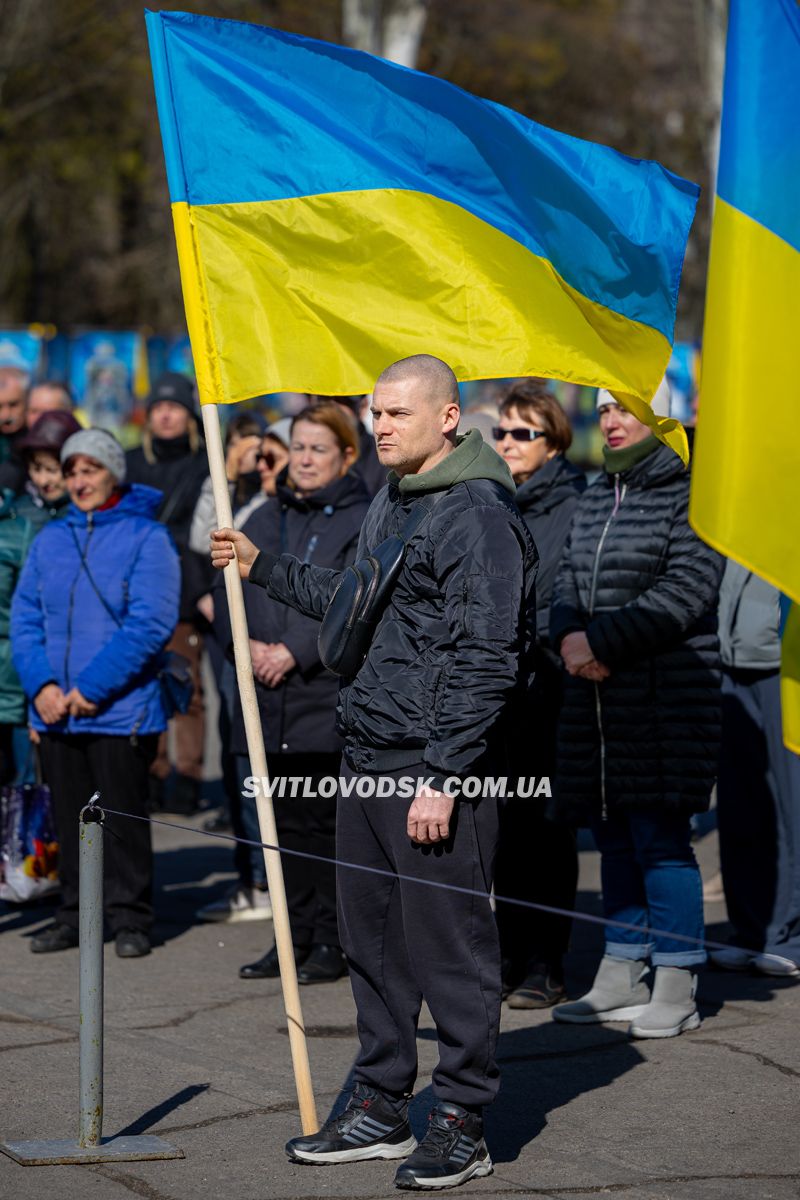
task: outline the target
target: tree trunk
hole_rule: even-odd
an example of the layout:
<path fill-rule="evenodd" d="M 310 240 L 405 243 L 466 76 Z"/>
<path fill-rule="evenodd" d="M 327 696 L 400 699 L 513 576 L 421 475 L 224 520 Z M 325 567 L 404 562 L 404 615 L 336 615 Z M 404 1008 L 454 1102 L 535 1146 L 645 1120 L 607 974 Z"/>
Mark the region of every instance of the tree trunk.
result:
<path fill-rule="evenodd" d="M 427 15 L 428 5 L 427 0 L 343 0 L 343 32 L 345 41 L 353 48 L 364 50 L 405 66 L 413 68 L 416 64 Z"/>

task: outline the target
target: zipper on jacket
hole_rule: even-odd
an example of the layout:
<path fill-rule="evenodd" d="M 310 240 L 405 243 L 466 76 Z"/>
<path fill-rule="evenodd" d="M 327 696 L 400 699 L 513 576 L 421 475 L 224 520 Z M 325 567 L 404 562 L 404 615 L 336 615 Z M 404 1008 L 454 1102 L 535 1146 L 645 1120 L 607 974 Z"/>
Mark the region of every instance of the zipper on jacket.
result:
<path fill-rule="evenodd" d="M 600 556 L 611 523 L 618 512 L 626 494 L 627 488 L 627 483 L 623 484 L 620 492 L 618 473 L 615 477 L 615 503 L 611 513 L 606 521 L 598 543 L 593 566 L 589 606 L 589 616 L 593 616 Z M 594 683 L 596 712 L 600 745 L 601 795 L 601 820 L 606 821 L 608 817 L 606 786 L 606 763 L 605 742 L 602 721 L 602 712 L 599 683 Z"/>
<path fill-rule="evenodd" d="M 68 604 L 66 640 L 64 666 L 64 674 L 66 689 L 70 691 L 70 682 L 69 663 L 71 650 L 72 628 L 72 622 L 74 607 L 75 592 L 82 570 L 82 565 L 73 581 Z M 87 527 L 88 531 L 86 545 L 83 552 L 83 558 L 88 556 L 89 543 L 93 529 L 93 515 L 90 511 L 87 515 Z"/>

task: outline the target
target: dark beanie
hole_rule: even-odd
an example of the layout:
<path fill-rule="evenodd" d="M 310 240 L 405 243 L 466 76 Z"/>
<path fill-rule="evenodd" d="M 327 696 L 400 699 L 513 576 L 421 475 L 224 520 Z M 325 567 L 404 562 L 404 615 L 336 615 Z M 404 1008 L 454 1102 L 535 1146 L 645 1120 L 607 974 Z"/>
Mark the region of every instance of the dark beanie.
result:
<path fill-rule="evenodd" d="M 74 434 L 80 432 L 82 427 L 72 414 L 61 409 L 41 414 L 26 435 L 16 443 L 15 450 L 21 454 L 47 451 L 58 456 L 65 441 Z"/>
<path fill-rule="evenodd" d="M 147 399 L 147 412 L 151 410 L 154 405 L 162 401 L 167 401 L 178 404 L 185 408 L 191 415 L 196 416 L 195 391 L 193 382 L 185 375 L 175 372 L 165 372 L 157 378 Z"/>

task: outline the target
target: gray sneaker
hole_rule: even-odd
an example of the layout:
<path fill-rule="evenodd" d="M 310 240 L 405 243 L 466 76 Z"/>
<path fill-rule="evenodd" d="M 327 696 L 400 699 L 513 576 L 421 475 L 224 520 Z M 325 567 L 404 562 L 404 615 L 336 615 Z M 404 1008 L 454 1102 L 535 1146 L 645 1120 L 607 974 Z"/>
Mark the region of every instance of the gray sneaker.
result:
<path fill-rule="evenodd" d="M 272 909 L 268 892 L 256 888 L 245 887 L 238 883 L 228 895 L 217 901 L 206 905 L 198 910 L 197 917 L 202 921 L 231 923 L 256 920 L 272 919 Z"/>

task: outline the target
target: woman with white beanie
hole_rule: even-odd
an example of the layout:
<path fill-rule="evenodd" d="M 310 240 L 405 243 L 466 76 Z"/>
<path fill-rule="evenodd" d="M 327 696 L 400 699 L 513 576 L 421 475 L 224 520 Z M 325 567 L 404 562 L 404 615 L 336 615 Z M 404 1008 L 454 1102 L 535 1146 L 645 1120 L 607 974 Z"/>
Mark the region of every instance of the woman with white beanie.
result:
<path fill-rule="evenodd" d="M 51 788 L 59 838 L 62 902 L 54 924 L 37 934 L 30 945 L 35 954 L 67 949 L 78 944 L 78 815 L 92 793 L 98 789 L 108 806 L 137 817 L 147 816 L 148 771 L 167 721 L 159 676 L 165 647 L 178 619 L 181 568 L 168 530 L 154 519 L 163 495 L 152 487 L 125 484 L 126 463 L 123 449 L 110 433 L 94 428 L 75 433 L 64 442 L 60 457 L 71 501 L 66 516 L 46 526 L 34 541 L 12 603 L 11 632 L 13 659 L 31 706 L 31 724 L 39 735 L 44 779 Z M 147 822 L 106 816 L 104 912 L 120 958 L 149 954 L 152 917 L 152 853 Z"/>
<path fill-rule="evenodd" d="M 559 817 L 591 827 L 600 853 L 604 911 L 607 919 L 605 953 L 589 993 L 553 1010 L 556 1020 L 572 1023 L 627 1021 L 633 1037 L 666 1038 L 700 1026 L 695 999 L 697 965 L 705 961 L 702 884 L 690 842 L 690 815 L 707 808 L 715 776 L 720 732 L 720 664 L 715 615 L 723 560 L 694 534 L 688 523 L 689 476 L 678 456 L 603 390 L 597 400 L 606 469 L 586 490 L 578 504 L 553 593 L 549 633 L 567 668 L 559 729 L 555 800 Z M 658 416 L 669 416 L 669 389 L 664 381 L 652 405 Z M 650 963 L 654 973 L 652 987 L 645 980 Z"/>

